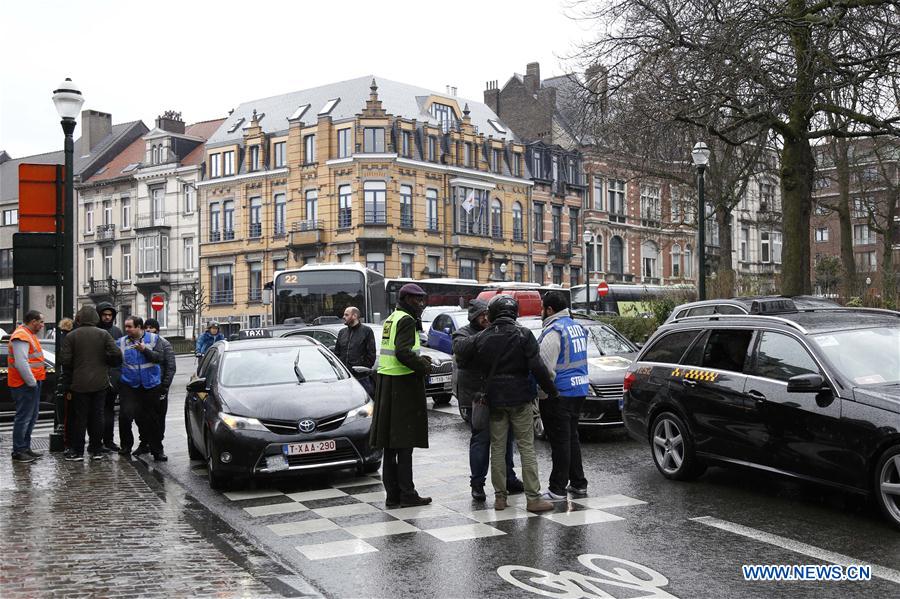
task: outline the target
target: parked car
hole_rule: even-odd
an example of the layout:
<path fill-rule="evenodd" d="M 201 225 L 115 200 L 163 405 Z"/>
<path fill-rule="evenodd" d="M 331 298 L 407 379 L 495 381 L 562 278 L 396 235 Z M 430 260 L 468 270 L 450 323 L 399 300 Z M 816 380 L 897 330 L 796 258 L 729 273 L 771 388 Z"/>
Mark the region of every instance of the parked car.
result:
<path fill-rule="evenodd" d="M 844 308 L 801 309 L 790 300 L 759 298 L 750 303 L 748 315 L 720 315 L 675 320 L 659 328 L 629 368 L 625 378 L 624 421 L 629 434 L 648 445 L 655 466 L 666 479 L 684 480 L 700 476 L 708 465 L 736 465 L 828 485 L 873 496 L 888 519 L 900 528 L 900 312 Z"/>
<path fill-rule="evenodd" d="M 440 314 L 447 312 L 460 310 L 459 306 L 447 305 L 440 305 L 438 306 L 427 306 L 423 311 L 421 318 L 423 334 L 427 335 L 432 325 L 434 319 Z"/>
<path fill-rule="evenodd" d="M 55 392 L 57 380 L 55 365 L 55 346 L 51 344 L 46 344 L 41 340 L 46 370 L 46 379 L 42 385 L 40 405 L 39 419 L 54 418 L 55 402 Z M 9 349 L 8 340 L 0 341 L 0 421 L 11 421 L 15 414 L 15 403 L 12 399 L 8 382 L 8 355 Z"/>
<path fill-rule="evenodd" d="M 453 363 L 451 355 L 422 345 L 420 354 L 430 356 L 432 360 L 431 372 L 426 380 L 426 395 L 431 397 L 436 405 L 447 404 L 451 402 L 453 392 L 452 383 L 452 375 Z M 332 351 L 336 345 L 338 333 L 346 325 L 323 325 L 279 330 L 276 336 L 289 337 L 300 335 L 314 338 Z M 376 344 L 376 351 L 380 353 L 380 341 L 382 334 L 382 325 L 363 323 L 363 325 L 372 328 L 375 334 Z M 377 370 L 377 359 L 375 369 Z"/>
<path fill-rule="evenodd" d="M 672 311 L 667 319 L 666 323 L 674 320 L 691 316 L 705 316 L 715 314 L 749 314 L 754 301 L 767 300 L 764 305 L 769 306 L 773 309 L 778 306 L 778 300 L 789 300 L 794 308 L 801 309 L 828 308 L 840 308 L 840 305 L 826 298 L 814 296 L 795 296 L 790 298 L 781 296 L 758 296 L 754 297 L 738 297 L 727 299 L 715 299 L 703 300 L 681 304 Z"/>
<path fill-rule="evenodd" d="M 589 332 L 587 350 L 588 355 L 589 393 L 584 402 L 579 420 L 579 427 L 598 429 L 623 426 L 622 414 L 623 384 L 625 373 L 637 354 L 638 348 L 611 326 L 598 321 L 575 319 Z M 518 322 L 531 330 L 537 339 L 541 336 L 543 325 L 541 318 L 529 317 L 519 317 Z M 536 437 L 545 438 L 546 434 L 536 398 L 534 408 L 534 428 Z"/>
<path fill-rule="evenodd" d="M 206 460 L 210 487 L 219 488 L 248 479 L 313 471 L 355 468 L 359 473 L 376 471 L 380 466 L 382 452 L 371 448 L 368 442 L 373 405 L 365 390 L 333 353 L 315 340 L 300 336 L 286 339 L 270 339 L 217 342 L 205 355 L 200 367 L 187 386 L 184 413 L 190 459 Z M 369 370 L 357 367 L 359 376 Z"/>
<path fill-rule="evenodd" d="M 441 313 L 435 317 L 431 327 L 428 332 L 427 344 L 429 348 L 435 349 L 448 354 L 452 354 L 452 336 L 455 331 L 469 324 L 467 310 L 454 309 L 454 310 Z"/>

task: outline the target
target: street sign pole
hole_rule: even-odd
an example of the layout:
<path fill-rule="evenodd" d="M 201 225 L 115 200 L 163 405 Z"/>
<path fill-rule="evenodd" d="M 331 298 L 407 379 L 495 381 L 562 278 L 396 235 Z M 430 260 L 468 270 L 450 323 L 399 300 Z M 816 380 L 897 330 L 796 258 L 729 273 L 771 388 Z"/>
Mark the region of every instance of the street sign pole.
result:
<path fill-rule="evenodd" d="M 55 291 L 56 332 L 58 331 L 59 324 L 63 317 L 63 289 L 65 273 L 63 266 L 64 259 L 63 255 L 65 248 L 63 234 L 63 212 L 64 198 L 63 187 L 64 183 L 63 178 L 63 167 L 60 165 L 56 165 L 56 214 L 55 218 L 56 236 L 56 246 L 57 250 L 56 261 L 57 281 Z"/>
<path fill-rule="evenodd" d="M 64 220 L 63 278 L 64 282 L 63 287 L 63 316 L 74 318 L 74 307 L 75 301 L 74 290 L 75 284 L 74 253 L 75 249 L 74 226 L 74 190 L 73 163 L 74 145 L 73 134 L 76 124 L 75 118 L 63 117 L 61 123 L 65 136 L 64 152 L 65 156 L 65 203 L 63 216 Z"/>

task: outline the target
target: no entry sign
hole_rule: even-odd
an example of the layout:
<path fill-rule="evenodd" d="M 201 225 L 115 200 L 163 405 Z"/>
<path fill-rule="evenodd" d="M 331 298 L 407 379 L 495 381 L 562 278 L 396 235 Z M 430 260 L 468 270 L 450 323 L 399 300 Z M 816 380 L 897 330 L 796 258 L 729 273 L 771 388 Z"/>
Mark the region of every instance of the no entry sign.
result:
<path fill-rule="evenodd" d="M 150 306 L 154 311 L 158 312 L 164 309 L 165 303 L 163 295 L 155 295 L 151 297 Z"/>
<path fill-rule="evenodd" d="M 599 297 L 604 297 L 608 295 L 609 291 L 609 287 L 607 282 L 602 281 L 597 285 L 597 290 Z"/>

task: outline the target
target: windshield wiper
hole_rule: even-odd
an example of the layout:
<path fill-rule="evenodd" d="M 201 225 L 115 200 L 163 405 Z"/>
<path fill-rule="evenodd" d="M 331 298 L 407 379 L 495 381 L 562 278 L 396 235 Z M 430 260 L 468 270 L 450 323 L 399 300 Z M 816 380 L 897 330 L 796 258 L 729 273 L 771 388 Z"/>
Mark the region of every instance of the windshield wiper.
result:
<path fill-rule="evenodd" d="M 298 382 L 302 383 L 306 381 L 306 380 L 299 367 L 299 362 L 300 352 L 299 350 L 294 362 L 294 370 L 296 377 L 297 375 Z"/>

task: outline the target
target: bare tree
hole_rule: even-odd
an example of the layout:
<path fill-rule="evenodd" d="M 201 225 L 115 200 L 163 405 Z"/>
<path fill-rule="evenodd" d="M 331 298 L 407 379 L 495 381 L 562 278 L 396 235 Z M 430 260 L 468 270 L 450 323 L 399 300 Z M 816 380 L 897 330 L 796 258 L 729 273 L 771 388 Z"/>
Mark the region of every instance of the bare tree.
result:
<path fill-rule="evenodd" d="M 186 290 L 182 291 L 182 310 L 191 313 L 194 319 L 194 328 L 193 326 L 194 339 L 197 335 L 197 331 L 201 329 L 201 319 L 203 310 L 208 306 L 208 299 L 204 288 L 199 284 L 193 286 Z"/>
<path fill-rule="evenodd" d="M 809 226 L 815 162 L 811 143 L 827 136 L 849 138 L 897 134 L 900 120 L 894 89 L 900 56 L 900 8 L 895 0 L 586 0 L 577 4 L 583 17 L 595 20 L 602 31 L 598 40 L 584 47 L 580 57 L 587 63 L 604 65 L 606 77 L 605 93 L 609 96 L 637 81 L 646 86 L 649 93 L 659 97 L 655 105 L 666 118 L 704 128 L 709 134 L 730 145 L 744 145 L 770 130 L 779 137 L 784 226 L 783 292 L 791 295 L 811 292 Z M 851 106 L 841 101 L 852 88 L 856 102 Z M 828 115 L 838 115 L 842 121 L 840 128 L 828 123 Z"/>

